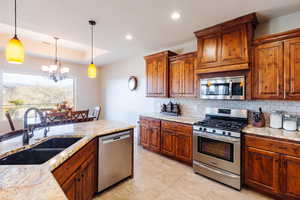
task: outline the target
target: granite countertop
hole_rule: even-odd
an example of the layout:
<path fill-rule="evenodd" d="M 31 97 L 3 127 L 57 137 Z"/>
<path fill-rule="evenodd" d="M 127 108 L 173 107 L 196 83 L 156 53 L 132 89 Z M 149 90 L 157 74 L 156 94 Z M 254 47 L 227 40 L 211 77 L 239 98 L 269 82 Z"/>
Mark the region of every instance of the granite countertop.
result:
<path fill-rule="evenodd" d="M 191 124 L 191 125 L 195 123 L 196 122 L 201 121 L 201 118 L 194 117 L 178 116 L 169 116 L 164 114 L 158 113 L 146 113 L 139 115 L 141 116 L 148 117 L 164 120 L 178 122 L 180 123 Z"/>
<path fill-rule="evenodd" d="M 0 165 L 0 200 L 8 200 L 25 199 L 48 200 L 52 199 L 55 200 L 67 200 L 67 198 L 51 172 L 95 137 L 100 136 L 108 135 L 112 133 L 128 129 L 135 128 L 135 126 L 124 123 L 102 120 L 97 121 L 73 124 L 54 127 L 51 127 L 47 138 L 43 138 L 43 131 L 37 131 L 30 144 L 26 146 L 22 146 L 22 136 L 4 142 L 0 142 L 0 158 L 21 150 L 28 148 L 54 137 L 83 137 L 79 141 L 74 144 L 52 158 L 48 161 L 40 165 Z"/>
<path fill-rule="evenodd" d="M 300 141 L 300 132 L 298 131 L 287 131 L 283 129 L 277 129 L 266 127 L 261 128 L 255 127 L 251 125 L 248 125 L 247 127 L 243 129 L 244 134 L 245 133 L 252 134 L 260 136 L 264 136 L 269 137 L 283 139 L 294 141 Z"/>

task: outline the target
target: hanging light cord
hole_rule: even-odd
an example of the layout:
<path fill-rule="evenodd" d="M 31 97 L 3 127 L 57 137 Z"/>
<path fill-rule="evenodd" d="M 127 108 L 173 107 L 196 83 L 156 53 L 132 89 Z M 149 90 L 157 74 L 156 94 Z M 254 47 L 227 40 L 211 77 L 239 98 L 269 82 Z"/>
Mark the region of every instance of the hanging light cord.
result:
<path fill-rule="evenodd" d="M 93 56 L 94 52 L 93 53 L 94 44 L 93 46 L 94 40 L 94 25 L 91 25 L 91 48 L 92 46 L 91 51 L 91 56 L 92 56 L 91 60 L 91 64 L 95 63 L 94 62 L 93 60 L 94 54 Z"/>
<path fill-rule="evenodd" d="M 58 39 L 59 38 L 55 37 L 55 64 L 58 64 L 58 58 L 57 53 L 58 55 L 57 50 L 57 43 Z"/>
<path fill-rule="evenodd" d="M 15 20 L 14 18 L 15 22 L 15 28 L 14 26 L 15 30 L 15 37 L 17 37 L 17 0 L 15 0 Z"/>

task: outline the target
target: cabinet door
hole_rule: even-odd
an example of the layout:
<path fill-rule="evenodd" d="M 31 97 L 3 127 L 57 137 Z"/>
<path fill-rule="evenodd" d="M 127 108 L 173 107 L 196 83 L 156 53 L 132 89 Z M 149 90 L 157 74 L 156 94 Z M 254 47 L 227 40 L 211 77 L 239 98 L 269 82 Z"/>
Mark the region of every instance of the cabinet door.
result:
<path fill-rule="evenodd" d="M 214 34 L 216 35 L 212 35 L 201 37 L 198 38 L 198 67 L 201 68 L 205 68 L 210 66 L 214 67 L 218 62 L 219 47 L 220 39 L 220 35 L 218 34 Z"/>
<path fill-rule="evenodd" d="M 277 194 L 279 191 L 279 158 L 280 160 L 279 154 L 250 147 L 245 147 L 245 182 L 246 184 L 266 192 Z"/>
<path fill-rule="evenodd" d="M 182 66 L 183 62 L 181 61 L 175 61 L 170 64 L 170 96 L 173 97 L 177 97 L 181 96 L 182 90 L 182 70 Z"/>
<path fill-rule="evenodd" d="M 172 132 L 174 131 L 165 130 L 167 129 L 162 129 L 161 134 L 161 152 L 169 156 L 175 156 L 176 154 L 176 133 Z"/>
<path fill-rule="evenodd" d="M 149 127 L 148 131 L 149 137 L 149 146 L 151 150 L 159 152 L 160 150 L 160 128 Z"/>
<path fill-rule="evenodd" d="M 224 64 L 229 64 L 227 65 L 233 64 L 237 64 L 247 62 L 249 61 L 248 56 L 247 38 L 246 29 L 246 25 L 244 24 L 245 25 L 240 25 L 229 29 L 223 32 L 221 36 L 221 48 L 220 61 Z"/>
<path fill-rule="evenodd" d="M 191 164 L 192 162 L 192 136 L 187 135 L 185 134 L 177 133 L 176 138 L 176 157 L 181 160 Z"/>
<path fill-rule="evenodd" d="M 283 66 L 283 42 L 275 42 L 261 45 L 255 48 L 255 52 L 254 75 L 254 97 L 258 99 L 283 99 L 283 71 L 284 73 Z"/>
<path fill-rule="evenodd" d="M 300 78 L 300 38 L 294 38 L 296 39 L 292 39 L 285 42 L 284 50 L 285 57 L 284 55 L 285 65 L 284 67 L 285 71 L 285 90 L 286 94 L 285 98 L 287 99 L 296 100 L 300 99 L 300 81 L 299 76 Z"/>
<path fill-rule="evenodd" d="M 162 56 L 157 58 L 157 86 L 156 90 L 157 96 L 166 97 L 168 96 L 167 91 L 168 87 L 167 89 L 168 76 L 167 74 L 168 72 L 167 64 L 166 61 L 166 57 L 164 56 Z"/>
<path fill-rule="evenodd" d="M 80 188 L 80 174 L 78 173 L 73 173 L 72 176 L 67 179 L 61 187 L 65 194 L 69 200 L 81 200 L 80 195 L 79 191 L 78 193 L 78 188 Z"/>
<path fill-rule="evenodd" d="M 148 127 L 144 125 L 140 125 L 140 142 L 143 147 L 148 147 L 149 145 L 149 136 L 148 131 L 149 133 Z"/>
<path fill-rule="evenodd" d="M 92 154 L 88 160 L 81 166 L 81 184 L 82 190 L 81 194 L 82 196 L 82 200 L 90 200 L 92 199 L 94 194 L 96 191 L 96 155 L 94 154 Z"/>
<path fill-rule="evenodd" d="M 282 159 L 282 185 L 282 193 L 285 195 L 299 199 L 300 197 L 300 158 L 293 157 L 289 156 L 283 156 Z"/>
<path fill-rule="evenodd" d="M 147 84 L 147 95 L 151 95 L 150 96 L 157 93 L 157 60 L 155 59 L 150 59 L 146 61 L 146 66 Z"/>
<path fill-rule="evenodd" d="M 182 96 L 190 97 L 194 97 L 195 95 L 195 86 L 194 88 L 195 82 L 195 58 L 186 58 L 182 66 Z"/>

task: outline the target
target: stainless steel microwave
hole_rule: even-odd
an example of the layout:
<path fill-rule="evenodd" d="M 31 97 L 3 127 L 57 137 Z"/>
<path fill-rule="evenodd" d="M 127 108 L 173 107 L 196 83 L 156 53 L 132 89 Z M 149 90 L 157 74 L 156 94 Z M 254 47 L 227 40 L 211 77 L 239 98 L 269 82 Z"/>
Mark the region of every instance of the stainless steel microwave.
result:
<path fill-rule="evenodd" d="M 200 98 L 203 99 L 221 99 L 240 100 L 244 100 L 245 98 L 245 77 L 243 76 L 237 76 L 233 77 L 220 77 L 216 78 L 200 79 Z"/>

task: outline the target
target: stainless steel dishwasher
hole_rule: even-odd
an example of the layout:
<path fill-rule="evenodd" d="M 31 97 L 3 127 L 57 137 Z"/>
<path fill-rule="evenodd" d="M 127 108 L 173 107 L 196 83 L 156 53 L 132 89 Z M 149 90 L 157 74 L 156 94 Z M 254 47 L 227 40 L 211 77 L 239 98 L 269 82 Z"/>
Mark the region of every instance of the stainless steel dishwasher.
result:
<path fill-rule="evenodd" d="M 102 137 L 99 138 L 99 143 L 98 166 L 98 192 L 102 191 L 107 188 L 120 181 L 132 175 L 133 151 L 133 134 L 132 130 L 129 130 Z"/>

